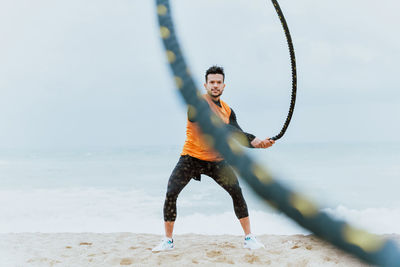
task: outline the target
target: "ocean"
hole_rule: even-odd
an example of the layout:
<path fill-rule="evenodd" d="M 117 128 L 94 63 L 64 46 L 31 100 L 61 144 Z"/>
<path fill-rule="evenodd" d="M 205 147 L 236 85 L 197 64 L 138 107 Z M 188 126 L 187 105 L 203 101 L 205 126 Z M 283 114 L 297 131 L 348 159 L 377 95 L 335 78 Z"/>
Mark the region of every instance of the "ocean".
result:
<path fill-rule="evenodd" d="M 108 149 L 4 150 L 0 151 L 0 233 L 41 232 L 125 232 L 163 234 L 162 209 L 168 178 L 179 157 L 181 146 L 144 146 Z M 289 187 L 306 195 L 322 209 L 338 219 L 344 219 L 359 227 L 378 234 L 400 233 L 400 195 L 398 189 L 400 174 L 400 143 L 339 143 L 289 144 L 277 142 L 272 148 L 265 150 L 247 150 L 253 158 L 264 165 L 276 178 Z M 230 196 L 209 177 L 203 176 L 201 182 L 192 180 L 178 197 L 178 216 L 175 226 L 175 233 L 222 234 L 242 235 L 242 230 L 234 214 Z M 288 235 L 309 233 L 277 211 L 269 207 L 253 193 L 241 177 L 240 182 L 249 209 L 252 231 L 256 234 L 271 234 Z"/>

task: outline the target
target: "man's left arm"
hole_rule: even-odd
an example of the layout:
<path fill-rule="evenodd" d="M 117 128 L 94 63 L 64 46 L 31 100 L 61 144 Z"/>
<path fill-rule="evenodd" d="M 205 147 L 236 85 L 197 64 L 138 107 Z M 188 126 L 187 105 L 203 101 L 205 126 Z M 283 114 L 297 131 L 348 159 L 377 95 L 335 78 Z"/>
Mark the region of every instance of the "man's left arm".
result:
<path fill-rule="evenodd" d="M 262 140 L 258 138 L 252 134 L 245 132 L 242 130 L 237 121 L 237 118 L 235 113 L 232 108 L 229 120 L 229 126 L 233 131 L 242 133 L 246 136 L 247 140 L 238 140 L 242 145 L 251 148 L 267 148 L 271 146 L 275 143 L 274 140 L 267 138 L 264 140 Z"/>

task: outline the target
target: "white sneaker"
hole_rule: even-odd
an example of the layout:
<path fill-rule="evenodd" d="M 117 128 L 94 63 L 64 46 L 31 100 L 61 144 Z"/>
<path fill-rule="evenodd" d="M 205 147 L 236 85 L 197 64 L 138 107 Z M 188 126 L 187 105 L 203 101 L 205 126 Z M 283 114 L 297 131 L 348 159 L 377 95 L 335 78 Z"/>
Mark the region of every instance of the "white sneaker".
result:
<path fill-rule="evenodd" d="M 166 237 L 162 239 L 162 240 L 157 246 L 152 249 L 152 252 L 155 252 L 166 251 L 174 249 L 174 246 L 173 239 L 171 239 Z"/>
<path fill-rule="evenodd" d="M 246 236 L 245 237 L 244 244 L 244 248 L 247 248 L 253 250 L 263 248 L 265 248 L 265 246 L 256 239 L 254 235 L 250 234 Z"/>

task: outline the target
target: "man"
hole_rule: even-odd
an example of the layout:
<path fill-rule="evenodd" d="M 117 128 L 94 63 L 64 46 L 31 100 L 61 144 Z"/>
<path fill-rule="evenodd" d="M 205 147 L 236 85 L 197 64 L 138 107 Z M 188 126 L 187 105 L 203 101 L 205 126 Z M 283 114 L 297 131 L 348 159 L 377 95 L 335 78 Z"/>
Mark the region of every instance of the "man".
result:
<path fill-rule="evenodd" d="M 236 216 L 239 220 L 245 235 L 244 248 L 255 249 L 265 247 L 251 234 L 249 217 L 246 203 L 243 196 L 238 180 L 232 169 L 221 156 L 209 146 L 203 138 L 196 122 L 191 115 L 189 109 L 188 114 L 187 130 L 186 133 L 187 137 L 180 158 L 169 179 L 167 191 L 164 206 L 164 217 L 165 237 L 157 247 L 153 248 L 153 252 L 169 250 L 173 249 L 174 245 L 172 237 L 175 219 L 177 214 L 176 207 L 176 201 L 179 194 L 192 178 L 199 181 L 202 173 L 212 178 L 229 193 L 232 198 Z M 212 111 L 234 130 L 243 133 L 247 138 L 247 142 L 246 146 L 253 148 L 267 148 L 274 144 L 274 141 L 269 139 L 261 140 L 253 135 L 242 131 L 236 120 L 236 116 L 234 112 L 225 102 L 220 99 L 225 87 L 224 80 L 225 76 L 223 68 L 218 66 L 212 66 L 206 71 L 204 87 L 208 93 L 202 96 L 208 103 Z"/>

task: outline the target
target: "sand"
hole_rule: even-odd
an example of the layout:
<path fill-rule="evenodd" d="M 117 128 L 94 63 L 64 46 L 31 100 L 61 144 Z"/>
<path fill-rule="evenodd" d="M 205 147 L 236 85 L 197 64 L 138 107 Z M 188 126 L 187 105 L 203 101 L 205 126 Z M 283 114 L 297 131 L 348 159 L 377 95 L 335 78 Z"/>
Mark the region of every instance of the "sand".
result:
<path fill-rule="evenodd" d="M 150 250 L 161 240 L 161 236 L 148 234 L 116 233 L 13 233 L 8 234 L 0 234 L 0 267 L 51 266 L 178 266 L 328 266 L 368 266 L 356 259 L 340 251 L 311 235 L 306 236 L 300 235 L 284 236 L 266 235 L 258 236 L 259 241 L 265 244 L 266 248 L 254 251 L 242 248 L 243 237 L 239 236 L 223 235 L 214 236 L 193 234 L 179 235 L 175 236 L 174 241 L 176 247 L 173 251 L 154 253 Z"/>

